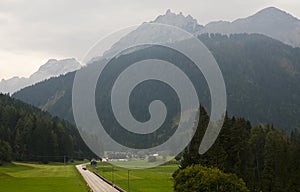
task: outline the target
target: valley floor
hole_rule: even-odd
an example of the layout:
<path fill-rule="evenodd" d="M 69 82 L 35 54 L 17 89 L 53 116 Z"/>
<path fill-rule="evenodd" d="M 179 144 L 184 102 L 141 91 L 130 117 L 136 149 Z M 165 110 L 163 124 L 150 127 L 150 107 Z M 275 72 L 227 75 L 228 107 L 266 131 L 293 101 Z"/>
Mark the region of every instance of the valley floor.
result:
<path fill-rule="evenodd" d="M 158 192 L 156 191 L 173 192 L 173 180 L 172 175 L 177 168 L 178 170 L 178 165 L 174 164 L 175 165 L 165 165 L 148 169 L 133 169 L 129 170 L 129 190 L 128 187 L 128 169 L 112 166 L 111 164 L 104 162 L 98 164 L 97 168 L 91 168 L 88 166 L 89 169 L 96 172 L 107 179 L 123 189 L 128 191 L 141 192 Z"/>
<path fill-rule="evenodd" d="M 79 174 L 76 169 L 74 165 L 42 165 L 38 164 L 18 163 L 11 164 L 7 164 L 3 166 L 0 166 L 0 187 L 1 191 L 10 192 L 68 192 L 84 192 L 88 191 L 88 187 L 83 179 Z"/>

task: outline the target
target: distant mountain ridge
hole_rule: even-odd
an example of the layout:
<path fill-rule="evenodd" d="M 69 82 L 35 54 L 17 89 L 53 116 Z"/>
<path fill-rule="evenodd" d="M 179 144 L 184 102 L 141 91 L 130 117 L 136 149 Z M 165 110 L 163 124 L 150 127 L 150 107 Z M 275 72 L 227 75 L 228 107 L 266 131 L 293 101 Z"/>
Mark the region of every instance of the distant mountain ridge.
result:
<path fill-rule="evenodd" d="M 158 16 L 155 20 L 149 23 L 159 23 L 166 24 L 178 27 L 187 31 L 197 36 L 198 35 L 206 33 L 217 33 L 229 35 L 230 34 L 238 34 L 243 33 L 254 34 L 262 34 L 268 36 L 272 38 L 280 41 L 293 47 L 300 47 L 300 20 L 292 15 L 282 10 L 275 7 L 267 7 L 250 16 L 245 18 L 241 18 L 237 19 L 232 22 L 224 21 L 215 21 L 211 22 L 204 26 L 198 23 L 196 19 L 191 16 L 192 15 L 185 16 L 180 12 L 179 14 L 173 13 L 170 9 L 163 15 Z"/>
<path fill-rule="evenodd" d="M 73 58 L 68 59 L 58 60 L 54 59 L 50 59 L 28 78 L 20 77 L 14 77 L 10 79 L 6 80 L 3 79 L 0 83 L 0 92 L 5 93 L 9 93 L 13 94 L 15 92 L 21 90 L 21 89 L 39 82 L 48 79 L 52 77 L 57 77 L 57 76 L 66 74 L 66 73 L 74 71 L 80 69 L 81 67 L 80 63 Z"/>
<path fill-rule="evenodd" d="M 158 43 L 170 43 L 175 40 L 170 37 L 174 37 L 174 34 L 170 35 L 168 33 L 175 33 L 171 27 L 168 31 L 160 31 L 161 29 L 157 26 L 151 26 L 152 23 L 165 24 L 180 28 L 196 36 L 207 33 L 210 34 L 217 34 L 217 33 L 225 35 L 246 33 L 249 34 L 261 34 L 273 38 L 293 47 L 300 47 L 300 20 L 288 13 L 274 7 L 268 7 L 247 18 L 238 19 L 232 22 L 222 21 L 211 22 L 204 26 L 198 23 L 198 21 L 190 15 L 184 16 L 181 12 L 177 14 L 168 9 L 164 15 L 160 15 L 152 21 L 144 23 L 115 43 L 110 49 L 105 52 L 103 57 L 99 57 L 91 60 L 93 61 L 111 57 L 116 53 L 129 47 L 135 44 L 139 44 L 144 42 L 147 36 L 147 42 Z M 181 36 L 174 39 L 176 40 L 180 40 Z"/>
<path fill-rule="evenodd" d="M 277 8 L 273 7 L 269 7 L 262 10 L 251 16 L 244 18 L 238 19 L 232 22 L 223 21 L 211 22 L 209 23 L 199 32 L 196 34 L 211 33 L 229 34 L 248 33 L 254 33 L 261 34 L 265 35 L 289 45 L 296 47 L 300 47 L 300 20 L 288 13 Z"/>

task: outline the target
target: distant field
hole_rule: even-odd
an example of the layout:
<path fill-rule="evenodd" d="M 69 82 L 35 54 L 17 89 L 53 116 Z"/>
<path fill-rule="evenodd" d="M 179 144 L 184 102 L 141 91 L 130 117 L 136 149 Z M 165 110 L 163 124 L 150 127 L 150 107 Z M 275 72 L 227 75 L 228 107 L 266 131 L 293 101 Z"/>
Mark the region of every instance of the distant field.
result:
<path fill-rule="evenodd" d="M 17 163 L 0 166 L 0 191 L 7 192 L 87 192 L 88 189 L 84 181 L 75 168 L 74 165 L 65 165 L 67 166 L 59 165 L 45 165 L 33 164 Z"/>
<path fill-rule="evenodd" d="M 132 169 L 129 173 L 129 181 L 130 191 L 137 192 L 155 192 L 159 191 L 168 192 L 173 192 L 173 187 L 172 174 L 178 167 L 178 165 L 164 165 L 166 166 L 161 166 L 149 169 L 138 170 Z M 96 169 L 88 168 L 95 171 L 109 180 L 112 181 L 117 185 L 125 190 L 128 190 L 128 170 L 124 168 L 115 167 L 112 175 L 112 166 L 107 163 L 100 163 Z"/>

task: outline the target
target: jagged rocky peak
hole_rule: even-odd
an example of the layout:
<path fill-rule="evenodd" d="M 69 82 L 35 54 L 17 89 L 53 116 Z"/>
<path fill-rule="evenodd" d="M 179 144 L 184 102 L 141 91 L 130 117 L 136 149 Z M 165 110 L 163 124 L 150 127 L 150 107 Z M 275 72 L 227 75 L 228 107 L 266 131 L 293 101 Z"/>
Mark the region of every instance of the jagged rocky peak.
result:
<path fill-rule="evenodd" d="M 164 15 L 159 16 L 153 21 L 145 22 L 138 27 L 134 30 L 123 37 L 117 42 L 108 50 L 104 53 L 103 58 L 110 58 L 115 54 L 133 45 L 142 44 L 148 44 L 155 43 L 153 44 L 162 43 L 170 43 L 175 41 L 184 40 L 186 36 L 184 36 L 172 28 L 167 29 L 160 26 L 155 26 L 150 24 L 156 23 L 165 24 L 175 26 L 193 34 L 201 30 L 204 26 L 199 25 L 196 19 L 189 15 L 185 16 L 181 13 L 177 14 L 168 9 Z M 99 57 L 92 59 L 93 62 L 101 58 Z"/>
<path fill-rule="evenodd" d="M 203 26 L 198 24 L 197 20 L 192 17 L 191 15 L 186 16 L 185 17 L 181 11 L 179 14 L 173 13 L 169 8 L 164 15 L 161 15 L 156 18 L 153 22 L 154 23 L 159 23 L 166 24 L 178 27 L 183 29 L 189 32 L 193 33 L 202 29 L 203 27 Z"/>

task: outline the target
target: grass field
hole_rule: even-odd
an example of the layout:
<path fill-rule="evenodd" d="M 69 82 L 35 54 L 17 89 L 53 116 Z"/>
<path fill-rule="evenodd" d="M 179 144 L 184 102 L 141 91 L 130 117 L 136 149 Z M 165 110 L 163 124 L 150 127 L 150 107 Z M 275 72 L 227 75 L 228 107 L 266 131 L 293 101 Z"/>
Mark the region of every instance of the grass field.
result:
<path fill-rule="evenodd" d="M 3 166 L 0 166 L 0 191 L 7 192 L 65 192 L 87 192 L 88 190 L 86 184 L 73 165 L 46 165 L 34 164 L 16 163 L 11 164 L 7 164 Z"/>
<path fill-rule="evenodd" d="M 137 192 L 155 192 L 159 191 L 168 192 L 173 192 L 173 185 L 172 174 L 178 167 L 178 165 L 165 165 L 149 169 L 133 169 L 129 170 L 129 185 L 130 191 Z M 95 171 L 99 174 L 103 176 L 107 179 L 120 187 L 125 190 L 128 190 L 128 169 L 117 167 L 113 167 L 113 175 L 112 172 L 112 165 L 105 163 L 98 163 L 98 168 L 88 168 Z"/>

